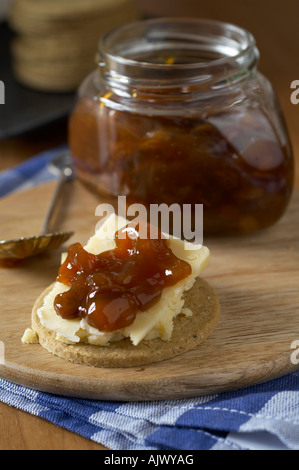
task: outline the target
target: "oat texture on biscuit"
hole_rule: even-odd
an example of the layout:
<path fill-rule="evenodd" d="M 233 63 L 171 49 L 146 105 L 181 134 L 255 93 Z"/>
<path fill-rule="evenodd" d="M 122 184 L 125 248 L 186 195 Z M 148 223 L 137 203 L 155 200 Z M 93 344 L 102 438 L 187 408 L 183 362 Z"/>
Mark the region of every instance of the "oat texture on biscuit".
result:
<path fill-rule="evenodd" d="M 172 336 L 168 342 L 158 339 L 143 341 L 134 347 L 129 339 L 116 342 L 104 347 L 100 347 L 82 343 L 69 345 L 56 340 L 56 334 L 41 325 L 37 312 L 42 305 L 45 297 L 51 290 L 53 285 L 43 293 L 35 303 L 32 314 L 32 328 L 37 333 L 41 346 L 49 352 L 66 360 L 75 363 L 94 367 L 117 368 L 132 367 L 154 363 L 169 359 L 195 348 L 205 340 L 214 330 L 219 320 L 220 308 L 217 295 L 211 286 L 199 277 L 190 291 L 185 293 L 185 307 L 193 312 L 193 316 L 180 315 L 175 318 Z"/>

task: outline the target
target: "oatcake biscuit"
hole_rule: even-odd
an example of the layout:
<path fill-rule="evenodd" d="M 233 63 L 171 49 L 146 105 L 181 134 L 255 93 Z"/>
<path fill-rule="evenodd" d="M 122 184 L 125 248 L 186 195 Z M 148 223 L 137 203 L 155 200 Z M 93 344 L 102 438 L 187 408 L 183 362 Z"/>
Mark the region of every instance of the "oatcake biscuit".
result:
<path fill-rule="evenodd" d="M 185 293 L 185 303 L 184 308 L 190 309 L 194 314 L 190 317 L 181 314 L 175 318 L 172 336 L 168 342 L 160 339 L 144 340 L 135 347 L 128 338 L 103 347 L 84 344 L 68 345 L 56 340 L 56 334 L 41 325 L 36 311 L 42 306 L 44 298 L 51 290 L 53 286 L 49 287 L 39 298 L 36 302 L 32 314 L 32 328 L 38 334 L 40 344 L 48 351 L 68 361 L 88 366 L 114 368 L 133 367 L 162 361 L 176 356 L 194 348 L 206 339 L 214 330 L 219 320 L 220 308 L 217 295 L 210 285 L 202 279 L 197 279 L 192 289 Z"/>

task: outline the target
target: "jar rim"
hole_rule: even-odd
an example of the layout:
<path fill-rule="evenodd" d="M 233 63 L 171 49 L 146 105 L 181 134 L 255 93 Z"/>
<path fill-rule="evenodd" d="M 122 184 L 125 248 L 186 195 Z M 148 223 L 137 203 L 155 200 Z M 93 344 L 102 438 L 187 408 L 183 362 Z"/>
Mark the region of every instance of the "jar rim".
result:
<path fill-rule="evenodd" d="M 256 47 L 256 42 L 254 36 L 246 29 L 231 23 L 215 20 L 196 18 L 176 18 L 169 17 L 165 18 L 161 18 L 142 20 L 127 24 L 112 30 L 105 34 L 99 41 L 99 52 L 105 56 L 115 60 L 119 62 L 123 65 L 136 66 L 153 69 L 164 69 L 165 67 L 173 70 L 178 69 L 203 69 L 207 67 L 223 65 L 237 60 Z M 165 39 L 167 38 L 167 27 L 172 27 L 176 29 L 184 27 L 194 27 L 198 28 L 198 34 L 202 30 L 213 29 L 215 34 L 217 29 L 221 33 L 217 38 L 227 39 L 236 44 L 236 54 L 224 56 L 208 62 L 202 61 L 182 64 L 178 63 L 169 64 L 161 63 L 155 63 L 144 60 L 133 59 L 120 53 L 120 43 L 126 36 L 131 38 L 141 39 L 140 32 L 138 37 L 138 31 L 142 31 L 147 40 L 153 40 L 158 28 L 163 26 L 162 33 L 164 29 Z M 195 34 L 188 35 L 195 40 Z"/>
<path fill-rule="evenodd" d="M 117 94 L 128 97 L 137 90 L 148 93 L 154 96 L 158 93 L 160 97 L 165 89 L 167 94 L 192 94 L 195 100 L 197 94 L 208 96 L 215 91 L 219 94 L 244 82 L 255 73 L 259 58 L 259 54 L 254 36 L 247 30 L 233 24 L 215 20 L 187 18 L 175 18 L 169 17 L 143 20 L 127 24 L 117 28 L 105 34 L 99 42 L 98 63 L 100 78 Z"/>

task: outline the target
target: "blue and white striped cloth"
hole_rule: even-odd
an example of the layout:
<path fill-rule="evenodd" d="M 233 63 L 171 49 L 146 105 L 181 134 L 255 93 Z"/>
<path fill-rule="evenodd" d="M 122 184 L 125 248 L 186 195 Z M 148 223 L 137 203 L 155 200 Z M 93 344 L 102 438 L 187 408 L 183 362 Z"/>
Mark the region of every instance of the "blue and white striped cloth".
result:
<path fill-rule="evenodd" d="M 15 167 L 0 173 L 0 198 L 14 192 L 29 189 L 32 187 L 48 182 L 56 178 L 49 169 L 48 164 L 54 157 L 68 149 L 65 145 L 42 153 L 34 157 Z"/>
<path fill-rule="evenodd" d="M 131 403 L 87 400 L 57 396 L 32 390 L 0 379 L 0 401 L 46 420 L 114 450 L 158 450 L 162 451 L 173 450 L 265 450 L 269 449 L 284 450 L 299 450 L 299 371 L 282 378 L 235 392 L 183 400 Z M 47 163 L 63 149 L 58 149 L 42 154 L 13 169 L 0 174 L 0 193 L 2 197 L 12 192 L 26 188 L 52 180 L 53 176 L 47 169 Z"/>

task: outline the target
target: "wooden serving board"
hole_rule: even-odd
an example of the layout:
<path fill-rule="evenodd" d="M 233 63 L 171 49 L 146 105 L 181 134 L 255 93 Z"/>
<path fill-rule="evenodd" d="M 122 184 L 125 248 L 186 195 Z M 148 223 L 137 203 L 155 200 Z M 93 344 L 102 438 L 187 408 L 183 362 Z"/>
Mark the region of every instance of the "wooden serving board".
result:
<path fill-rule="evenodd" d="M 286 214 L 277 225 L 261 233 L 241 238 L 213 240 L 206 239 L 205 244 L 211 249 L 211 264 L 204 276 L 218 293 L 221 305 L 221 320 L 215 331 L 204 343 L 194 350 L 163 362 L 143 367 L 123 369 L 98 369 L 69 363 L 50 354 L 39 345 L 25 345 L 20 341 L 24 331 L 30 325 L 31 309 L 36 299 L 45 288 L 55 280 L 60 261 L 60 250 L 21 263 L 14 266 L 0 268 L 0 338 L 5 348 L 5 362 L 0 367 L 0 377 L 35 389 L 61 395 L 95 399 L 136 401 L 185 398 L 234 390 L 269 380 L 289 373 L 299 368 L 291 363 L 291 343 L 299 338 L 299 192 L 295 192 L 293 199 Z M 55 186 L 51 183 L 22 193 L 13 195 L 0 201 L 0 240 L 39 233 L 43 217 Z M 63 203 L 56 219 L 57 229 L 75 230 L 75 235 L 70 242 L 79 241 L 84 244 L 94 232 L 96 223 L 95 210 L 100 201 L 76 181 L 69 184 L 64 195 Z"/>

